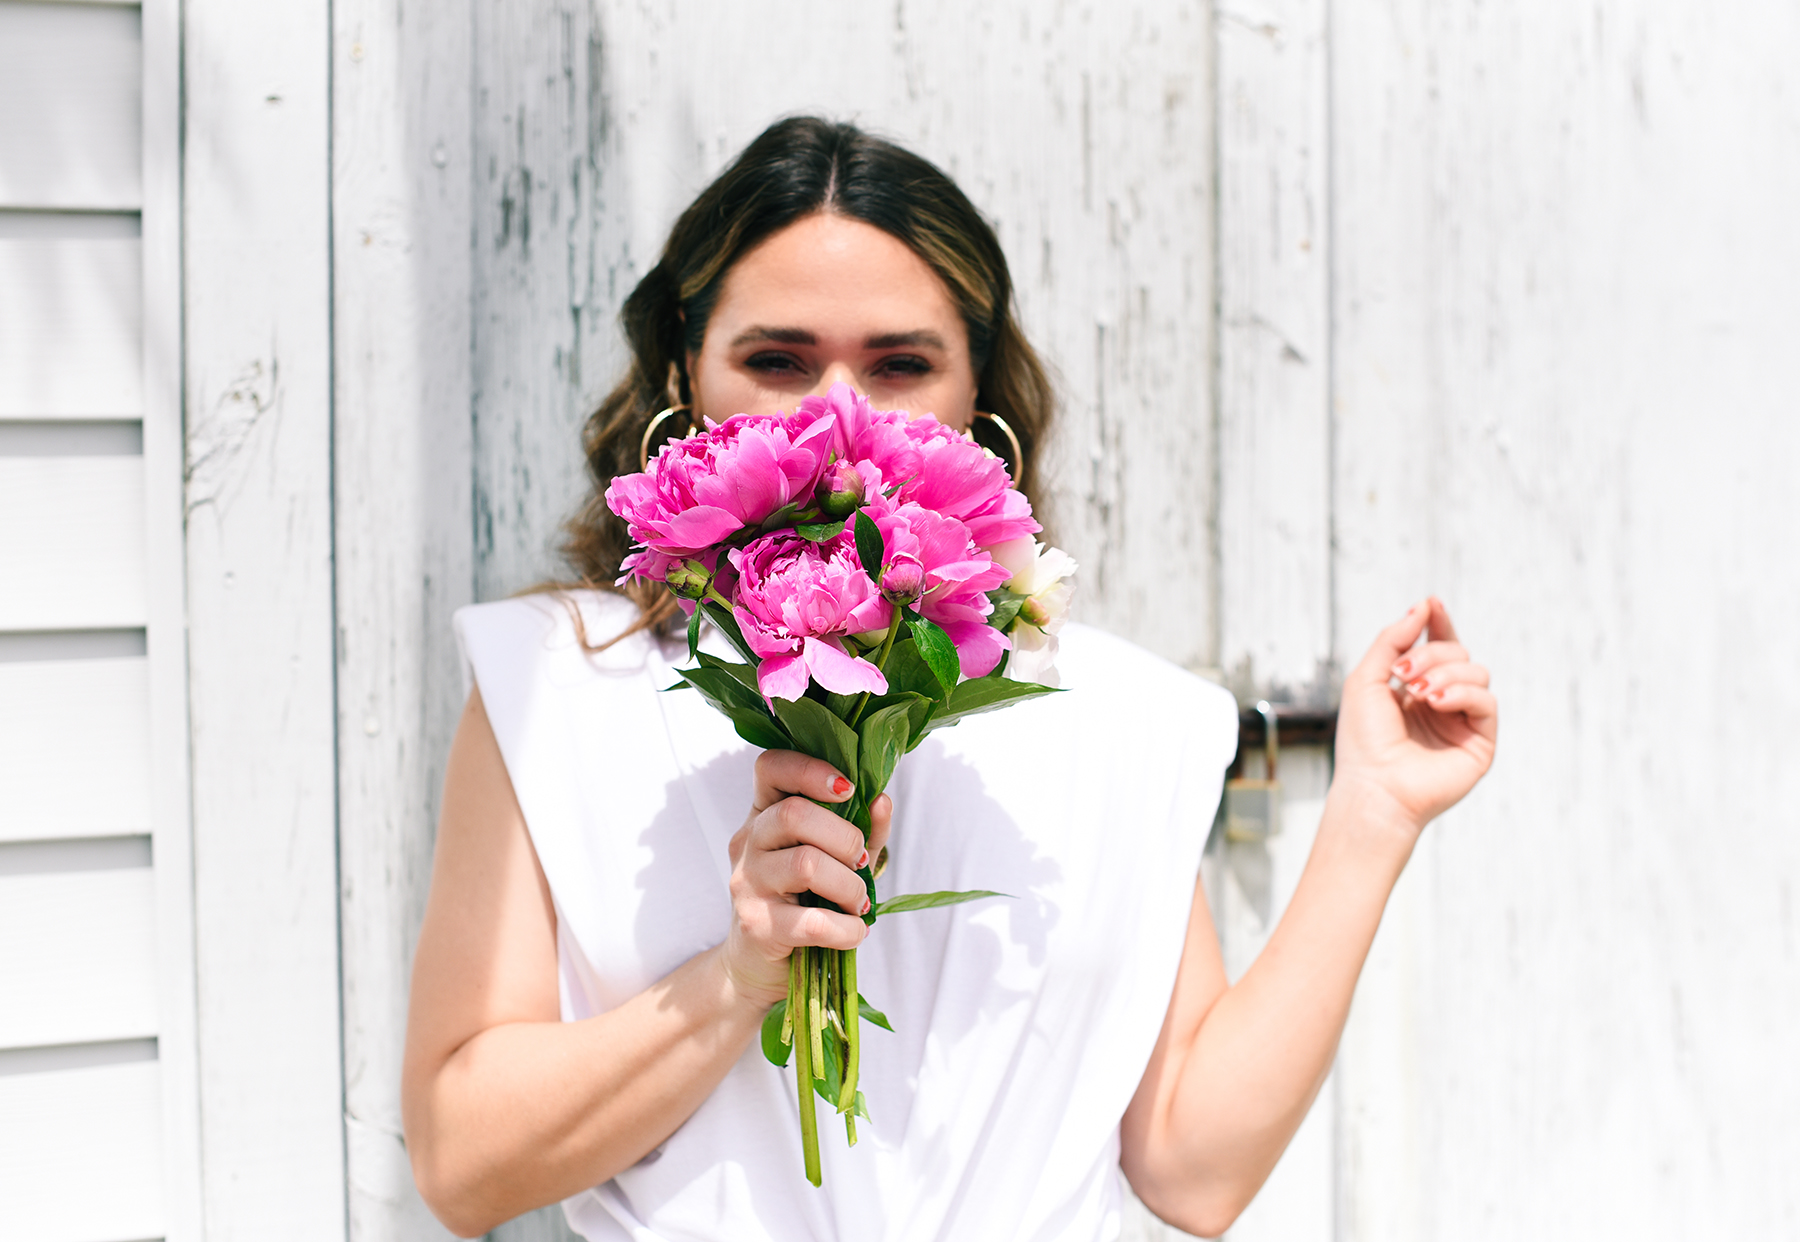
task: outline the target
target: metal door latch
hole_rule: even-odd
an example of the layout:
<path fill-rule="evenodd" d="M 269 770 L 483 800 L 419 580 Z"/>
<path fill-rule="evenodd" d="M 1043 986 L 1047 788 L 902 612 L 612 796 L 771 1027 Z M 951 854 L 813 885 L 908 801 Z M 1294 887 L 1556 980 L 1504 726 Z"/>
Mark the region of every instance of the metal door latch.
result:
<path fill-rule="evenodd" d="M 1223 796 L 1226 839 L 1239 842 L 1262 842 L 1280 831 L 1280 787 L 1277 774 L 1279 748 L 1278 727 L 1275 709 L 1267 700 L 1259 700 L 1254 707 L 1263 718 L 1266 771 L 1263 779 L 1236 778 L 1226 783 Z"/>

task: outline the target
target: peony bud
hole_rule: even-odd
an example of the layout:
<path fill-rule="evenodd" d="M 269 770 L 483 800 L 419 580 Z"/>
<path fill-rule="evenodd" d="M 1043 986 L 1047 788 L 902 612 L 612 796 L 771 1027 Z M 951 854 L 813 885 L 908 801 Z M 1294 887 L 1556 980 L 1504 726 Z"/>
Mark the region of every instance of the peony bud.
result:
<path fill-rule="evenodd" d="M 832 519 L 849 517 L 866 499 L 866 485 L 853 463 L 840 460 L 828 468 L 815 489 L 815 498 L 822 512 Z"/>
<path fill-rule="evenodd" d="M 922 565 L 912 560 L 903 560 L 892 563 L 884 569 L 881 581 L 881 594 L 886 601 L 895 605 L 910 607 L 916 605 L 923 592 L 924 582 L 924 571 Z"/>
<path fill-rule="evenodd" d="M 704 597 L 713 579 L 712 573 L 702 562 L 695 560 L 683 560 L 675 563 L 667 572 L 666 583 L 673 593 L 683 599 L 698 600 Z"/>

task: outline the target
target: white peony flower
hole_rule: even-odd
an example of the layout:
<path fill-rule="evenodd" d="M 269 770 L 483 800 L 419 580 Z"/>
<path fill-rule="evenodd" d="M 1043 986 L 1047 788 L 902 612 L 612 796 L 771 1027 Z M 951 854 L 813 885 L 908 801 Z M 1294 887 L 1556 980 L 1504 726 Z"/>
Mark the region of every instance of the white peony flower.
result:
<path fill-rule="evenodd" d="M 1073 593 L 1071 578 L 1079 566 L 1064 550 L 1047 546 L 1027 536 L 1003 543 L 989 550 L 996 560 L 1013 574 L 1005 589 L 1025 597 L 1017 619 L 1008 632 L 1014 649 L 1005 674 L 1013 680 L 1034 682 L 1054 686 L 1060 682 L 1054 665 L 1058 645 L 1056 637 L 1066 622 Z"/>

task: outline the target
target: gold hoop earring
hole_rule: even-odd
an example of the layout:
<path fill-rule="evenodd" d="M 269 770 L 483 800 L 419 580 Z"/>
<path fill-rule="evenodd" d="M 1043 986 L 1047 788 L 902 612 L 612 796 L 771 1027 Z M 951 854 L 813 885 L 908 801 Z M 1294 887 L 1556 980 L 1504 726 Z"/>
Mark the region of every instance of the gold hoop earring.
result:
<path fill-rule="evenodd" d="M 1024 458 L 1022 447 L 1016 434 L 1007 422 L 996 413 L 976 411 L 974 417 L 987 420 L 997 427 L 1005 438 L 1012 451 L 1012 465 L 1015 485 L 1023 474 Z"/>
<path fill-rule="evenodd" d="M 659 426 L 674 415 L 681 413 L 690 413 L 690 433 L 692 421 L 688 404 L 682 403 L 663 409 L 650 420 L 642 437 L 640 445 L 640 471 L 647 469 L 649 448 L 653 436 Z"/>

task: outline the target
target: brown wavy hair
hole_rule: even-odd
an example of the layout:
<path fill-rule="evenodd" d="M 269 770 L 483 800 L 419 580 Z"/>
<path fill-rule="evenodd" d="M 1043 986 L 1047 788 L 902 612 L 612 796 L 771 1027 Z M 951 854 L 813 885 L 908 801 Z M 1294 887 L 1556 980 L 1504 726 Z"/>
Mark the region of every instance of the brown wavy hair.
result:
<path fill-rule="evenodd" d="M 640 606 L 641 617 L 626 633 L 668 621 L 676 609 L 661 584 L 641 582 L 612 586 L 632 545 L 626 526 L 605 504 L 604 494 L 614 476 L 640 470 L 639 448 L 650 420 L 663 408 L 689 400 L 686 355 L 699 350 L 726 274 L 738 260 L 765 239 L 802 218 L 825 211 L 873 225 L 906 243 L 941 278 L 965 321 L 978 388 L 976 408 L 997 414 L 1015 430 L 1024 461 L 1014 463 L 1003 436 L 978 419 L 975 432 L 985 445 L 1009 460 L 1018 486 L 1030 496 L 1037 481 L 1037 464 L 1054 409 L 1053 391 L 1043 366 L 1018 326 L 1010 274 L 995 232 L 950 177 L 920 156 L 850 125 L 804 116 L 777 121 L 756 138 L 678 219 L 658 261 L 626 299 L 620 316 L 632 357 L 625 375 L 584 425 L 583 447 L 593 491 L 566 527 L 565 558 L 584 587 L 620 590 Z M 679 417 L 664 422 L 671 434 L 685 429 Z"/>

